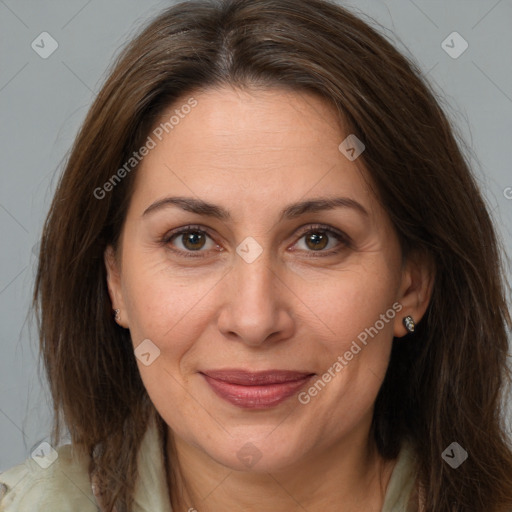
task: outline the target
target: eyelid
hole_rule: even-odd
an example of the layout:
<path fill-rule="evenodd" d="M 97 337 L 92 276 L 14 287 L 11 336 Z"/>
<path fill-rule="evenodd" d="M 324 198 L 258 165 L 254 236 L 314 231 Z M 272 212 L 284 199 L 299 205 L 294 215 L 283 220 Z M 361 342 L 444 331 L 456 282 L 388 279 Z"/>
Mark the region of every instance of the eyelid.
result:
<path fill-rule="evenodd" d="M 162 242 L 168 243 L 172 238 L 183 233 L 198 231 L 199 232 L 203 232 L 211 237 L 210 229 L 204 226 L 198 225 L 186 225 L 167 232 L 162 238 Z"/>
<path fill-rule="evenodd" d="M 327 233 L 329 237 L 334 237 L 338 242 L 338 246 L 332 249 L 323 251 L 324 250 L 316 251 L 311 250 L 309 251 L 301 251 L 306 258 L 316 259 L 335 256 L 339 254 L 344 250 L 353 248 L 354 246 L 352 239 L 344 232 L 328 225 L 311 223 L 299 228 L 297 241 L 293 245 L 291 251 L 295 251 L 295 245 L 299 243 L 303 236 L 311 232 L 318 232 Z"/>
<path fill-rule="evenodd" d="M 210 237 L 216 244 L 217 248 L 220 245 L 216 242 L 214 240 L 209 228 L 199 225 L 187 225 L 168 232 L 163 236 L 161 240 L 161 244 L 168 247 L 172 239 L 182 234 L 190 232 L 198 232 L 203 233 Z M 201 254 L 207 251 L 184 251 L 180 249 L 172 248 L 171 251 L 183 257 L 200 258 L 205 257 Z M 219 252 L 224 250 L 222 247 Z"/>
<path fill-rule="evenodd" d="M 352 245 L 353 243 L 352 239 L 344 232 L 338 229 L 328 225 L 313 223 L 309 223 L 297 229 L 301 236 L 312 231 L 318 231 L 334 234 L 342 240 L 348 245 Z"/>

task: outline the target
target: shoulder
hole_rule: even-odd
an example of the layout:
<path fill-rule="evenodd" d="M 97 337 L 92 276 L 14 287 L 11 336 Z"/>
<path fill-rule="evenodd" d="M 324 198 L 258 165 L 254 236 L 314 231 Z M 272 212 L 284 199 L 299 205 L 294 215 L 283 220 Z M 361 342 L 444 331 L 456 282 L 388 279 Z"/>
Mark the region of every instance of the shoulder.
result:
<path fill-rule="evenodd" d="M 35 453 L 33 458 L 28 458 L 25 462 L 10 469 L 0 474 L 0 512 L 46 512 L 50 510 L 54 512 L 97 512 L 98 508 L 92 491 L 88 473 L 88 459 L 77 455 L 69 444 L 54 450 L 47 444 L 47 449 L 41 449 L 41 455 Z"/>

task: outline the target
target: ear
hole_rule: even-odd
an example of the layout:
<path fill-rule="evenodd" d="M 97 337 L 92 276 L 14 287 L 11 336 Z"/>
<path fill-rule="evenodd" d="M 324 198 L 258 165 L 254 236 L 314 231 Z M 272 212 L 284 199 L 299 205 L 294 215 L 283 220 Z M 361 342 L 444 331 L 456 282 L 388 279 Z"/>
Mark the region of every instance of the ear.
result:
<path fill-rule="evenodd" d="M 395 317 L 394 330 L 394 337 L 404 337 L 408 332 L 403 323 L 403 318 L 410 315 L 416 324 L 421 320 L 425 313 L 430 302 L 435 278 L 435 266 L 430 255 L 416 251 L 409 254 L 405 263 L 403 266 L 401 283 L 397 300 L 402 306 L 400 313 Z"/>
<path fill-rule="evenodd" d="M 123 327 L 128 328 L 127 315 L 122 293 L 120 273 L 120 266 L 113 246 L 109 245 L 104 252 L 104 260 L 107 276 L 107 285 L 112 305 L 113 310 L 118 309 L 120 310 L 119 315 L 119 320 L 115 321 Z"/>

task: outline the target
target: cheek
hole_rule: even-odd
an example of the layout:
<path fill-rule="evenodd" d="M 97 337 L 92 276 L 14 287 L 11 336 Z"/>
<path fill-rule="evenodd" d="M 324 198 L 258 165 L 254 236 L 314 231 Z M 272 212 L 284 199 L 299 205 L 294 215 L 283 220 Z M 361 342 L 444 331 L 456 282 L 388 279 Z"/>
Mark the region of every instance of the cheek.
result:
<path fill-rule="evenodd" d="M 124 289 L 131 339 L 137 354 L 138 345 L 148 340 L 157 347 L 158 355 L 149 365 L 145 365 L 142 359 L 137 360 L 139 371 L 145 387 L 156 408 L 169 424 L 184 417 L 197 415 L 198 411 L 194 409 L 195 403 L 184 389 L 188 384 L 189 372 L 186 366 L 196 347 L 194 342 L 199 339 L 209 320 L 205 305 L 208 301 L 208 293 L 216 282 L 210 278 L 197 279 L 185 274 L 173 275 L 168 266 L 161 263 L 153 263 L 150 257 L 130 261 L 136 271 L 128 272 L 129 268 L 127 262 Z"/>
<path fill-rule="evenodd" d="M 171 281 L 162 279 L 143 279 L 143 276 L 139 276 L 141 280 L 137 283 L 131 283 L 128 291 L 130 299 L 128 309 L 131 332 L 138 331 L 143 335 L 147 336 L 151 334 L 159 338 L 183 321 L 195 303 L 200 300 L 201 289 L 183 291 L 176 288 Z"/>
<path fill-rule="evenodd" d="M 310 347 L 311 354 L 318 354 L 318 378 L 298 397 L 301 404 L 311 408 L 311 417 L 323 417 L 327 418 L 322 428 L 323 434 L 327 437 L 334 432 L 349 431 L 370 415 L 371 410 L 386 373 L 393 339 L 393 323 L 401 306 L 395 300 L 396 283 L 392 274 L 383 272 L 383 268 L 375 266 L 373 271 L 370 267 L 359 270 L 344 271 L 338 278 L 322 285 L 321 289 L 306 295 L 321 319 L 322 330 L 321 343 Z"/>
<path fill-rule="evenodd" d="M 392 344 L 394 322 L 401 305 L 396 302 L 397 273 L 386 266 L 381 258 L 372 264 L 357 265 L 341 271 L 328 280 L 322 281 L 322 286 L 302 291 L 305 301 L 318 316 L 314 323 L 320 327 L 311 336 L 322 341 L 309 348 L 317 361 L 319 377 L 314 389 L 308 388 L 300 398 L 304 404 L 311 402 L 319 415 L 324 407 L 332 408 L 332 428 L 336 429 L 343 424 L 348 428 L 370 410 L 386 373 Z"/>
<path fill-rule="evenodd" d="M 193 340 L 198 339 L 207 322 L 212 308 L 207 309 L 211 294 L 220 276 L 213 272 L 205 273 L 191 272 L 186 269 L 173 270 L 161 255 L 151 256 L 142 253 L 129 256 L 126 261 L 123 288 L 123 292 L 131 336 L 135 347 L 144 339 L 149 339 L 158 346 L 162 354 L 168 356 L 170 362 L 177 359 L 193 345 Z"/>
<path fill-rule="evenodd" d="M 320 278 L 315 284 L 309 284 L 302 281 L 295 288 L 297 295 L 306 306 L 313 323 L 325 332 L 325 338 L 331 340 L 332 346 L 338 350 L 348 349 L 348 345 L 362 333 L 377 323 L 377 328 L 386 337 L 392 336 L 393 328 L 393 318 L 396 313 L 392 307 L 396 300 L 397 280 L 395 274 L 380 261 L 372 265 L 356 266 L 330 273 L 329 277 L 325 279 Z M 385 319 L 380 320 L 383 314 Z"/>

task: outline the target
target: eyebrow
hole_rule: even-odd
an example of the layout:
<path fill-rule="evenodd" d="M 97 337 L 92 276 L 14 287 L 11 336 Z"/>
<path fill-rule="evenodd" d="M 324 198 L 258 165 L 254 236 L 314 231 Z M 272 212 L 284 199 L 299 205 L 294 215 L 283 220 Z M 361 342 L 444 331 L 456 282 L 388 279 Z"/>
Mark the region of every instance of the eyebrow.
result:
<path fill-rule="evenodd" d="M 367 217 L 369 216 L 367 211 L 359 202 L 347 197 L 320 197 L 298 202 L 286 206 L 280 213 L 280 220 L 291 220 L 307 213 L 336 209 L 337 208 L 350 208 L 355 210 Z M 232 220 L 230 212 L 222 207 L 199 199 L 188 197 L 166 197 L 153 203 L 144 211 L 143 216 L 171 206 L 176 206 L 186 211 L 200 215 L 210 217 L 224 221 Z"/>

